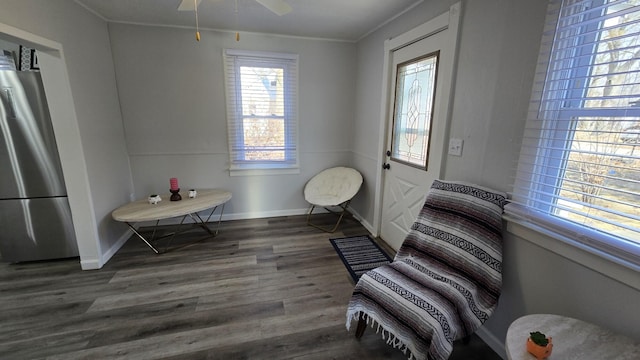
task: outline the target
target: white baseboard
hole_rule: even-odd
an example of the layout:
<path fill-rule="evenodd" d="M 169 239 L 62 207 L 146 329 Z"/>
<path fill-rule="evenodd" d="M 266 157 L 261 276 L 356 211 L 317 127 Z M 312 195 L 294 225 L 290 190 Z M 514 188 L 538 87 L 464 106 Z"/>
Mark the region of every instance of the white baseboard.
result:
<path fill-rule="evenodd" d="M 96 270 L 101 269 L 103 265 L 107 263 L 115 254 L 126 242 L 130 238 L 133 233 L 130 229 L 127 229 L 111 247 L 98 259 L 85 259 L 80 261 L 82 271 L 83 270 Z"/>
<path fill-rule="evenodd" d="M 294 209 L 259 212 L 252 212 L 223 214 L 222 221 L 243 220 L 287 216 L 306 215 L 309 209 L 304 209 Z M 171 218 L 169 219 L 165 219 L 160 222 L 160 225 L 174 225 L 180 223 L 181 218 Z M 139 227 L 152 226 L 156 224 L 153 220 L 149 222 L 145 222 L 137 223 L 137 228 Z M 214 213 L 209 220 L 209 222 L 217 222 L 219 218 L 219 213 Z M 207 217 L 209 214 L 205 212 Z M 188 221 L 184 223 L 190 222 Z"/>
<path fill-rule="evenodd" d="M 120 237 L 107 251 L 102 254 L 102 264 L 106 264 L 109 259 L 114 256 L 117 251 L 122 247 L 133 234 L 133 232 L 131 229 L 127 229 Z"/>
<path fill-rule="evenodd" d="M 264 218 L 286 216 L 307 215 L 309 208 L 305 208 L 303 209 L 293 209 L 272 211 L 260 212 L 251 212 L 227 214 L 223 214 L 222 219 L 223 221 L 234 220 L 242 220 Z"/>
<path fill-rule="evenodd" d="M 103 264 L 99 259 L 92 259 L 86 260 L 86 259 L 80 261 L 81 269 L 84 270 L 97 270 L 101 268 Z"/>
<path fill-rule="evenodd" d="M 494 351 L 503 359 L 507 359 L 506 351 L 504 343 L 492 333 L 488 331 L 486 327 L 480 327 L 476 332 L 477 335 Z"/>
<path fill-rule="evenodd" d="M 368 232 L 374 236 L 377 236 L 374 230 L 372 225 L 363 219 L 363 217 L 356 211 L 352 208 L 348 206 L 348 211 L 352 214 L 354 218 L 358 221 L 366 228 Z"/>

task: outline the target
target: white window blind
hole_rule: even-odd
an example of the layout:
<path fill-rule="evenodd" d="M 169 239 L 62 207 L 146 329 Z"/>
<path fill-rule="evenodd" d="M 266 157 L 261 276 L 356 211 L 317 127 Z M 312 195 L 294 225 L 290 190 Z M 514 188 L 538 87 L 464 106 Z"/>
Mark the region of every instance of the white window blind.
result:
<path fill-rule="evenodd" d="M 640 0 L 626 1 L 600 0 L 551 0 L 549 7 L 529 112 L 514 186 L 513 203 L 507 207 L 507 212 L 524 218 L 634 266 L 640 266 Z"/>
<path fill-rule="evenodd" d="M 227 100 L 228 135 L 230 151 L 230 170 L 279 169 L 298 168 L 297 109 L 297 71 L 298 56 L 294 54 L 271 53 L 234 50 L 225 50 L 224 54 Z"/>

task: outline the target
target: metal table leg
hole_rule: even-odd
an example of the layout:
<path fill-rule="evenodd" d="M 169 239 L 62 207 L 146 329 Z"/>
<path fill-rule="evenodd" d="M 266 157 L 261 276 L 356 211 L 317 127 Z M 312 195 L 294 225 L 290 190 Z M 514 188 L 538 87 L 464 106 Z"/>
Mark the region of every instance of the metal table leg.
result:
<path fill-rule="evenodd" d="M 211 230 L 207 224 L 214 213 L 219 206 L 214 207 L 211 212 L 208 216 L 206 220 L 203 220 L 198 213 L 188 214 L 194 221 L 198 225 L 205 229 L 208 233 L 214 236 L 217 236 L 219 231 L 225 204 L 222 204 L 221 210 L 215 231 L 216 232 L 211 232 Z M 192 216 L 195 215 L 195 219 L 194 216 Z"/>
<path fill-rule="evenodd" d="M 216 205 L 204 221 L 198 213 L 188 214 L 183 216 L 175 231 L 164 235 L 156 239 L 156 232 L 158 228 L 160 220 L 156 220 L 156 223 L 153 228 L 153 231 L 149 240 L 142 235 L 131 223 L 125 222 L 134 233 L 150 248 L 157 254 L 163 253 L 168 251 L 172 241 L 176 234 L 186 231 L 186 230 L 179 231 L 183 225 L 186 218 L 188 216 L 194 221 L 193 225 L 197 225 L 207 232 L 210 235 L 214 237 L 218 235 L 222 220 L 224 209 L 224 203 L 222 205 L 215 231 L 213 233 L 207 224 L 218 207 Z M 170 238 L 163 252 L 161 251 L 152 243 L 164 237 L 170 237 Z M 201 241 L 207 238 L 206 237 L 193 242 L 194 243 Z"/>
<path fill-rule="evenodd" d="M 134 226 L 128 222 L 126 222 L 126 223 L 133 232 L 149 247 L 157 254 L 159 254 L 160 253 L 157 248 L 154 247 L 145 237 L 140 234 Z M 155 226 L 154 228 L 154 235 L 155 233 Z"/>

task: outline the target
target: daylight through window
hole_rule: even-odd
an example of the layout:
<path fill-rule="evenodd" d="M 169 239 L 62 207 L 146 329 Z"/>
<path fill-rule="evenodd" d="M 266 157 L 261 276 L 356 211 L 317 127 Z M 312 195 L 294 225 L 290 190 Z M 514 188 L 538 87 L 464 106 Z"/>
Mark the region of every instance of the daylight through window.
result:
<path fill-rule="evenodd" d="M 522 148 L 514 191 L 514 205 L 508 208 L 515 212 L 543 222 L 570 237 L 635 264 L 640 264 L 640 127 L 640 0 L 618 1 L 552 0 L 541 48 L 540 62 Z"/>
<path fill-rule="evenodd" d="M 225 50 L 225 63 L 227 94 L 227 112 L 231 161 L 231 169 L 265 169 L 294 168 L 298 167 L 297 152 L 297 55 Z"/>

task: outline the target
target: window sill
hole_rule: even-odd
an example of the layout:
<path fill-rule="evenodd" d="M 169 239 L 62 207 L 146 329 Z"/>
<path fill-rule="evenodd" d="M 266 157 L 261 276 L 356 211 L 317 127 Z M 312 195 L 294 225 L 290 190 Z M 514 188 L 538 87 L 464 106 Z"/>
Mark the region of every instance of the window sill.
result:
<path fill-rule="evenodd" d="M 541 226 L 535 223 L 507 213 L 505 213 L 502 218 L 507 221 L 507 231 L 516 236 L 550 251 L 579 264 L 631 287 L 640 291 L 640 276 L 638 276 L 640 266 L 597 249 L 572 239 L 566 236 Z"/>
<path fill-rule="evenodd" d="M 299 167 L 279 167 L 275 166 L 273 167 L 254 168 L 250 167 L 243 168 L 241 167 L 234 167 L 229 169 L 230 175 L 233 177 L 238 176 L 256 176 L 275 175 L 279 175 L 300 174 L 300 170 Z"/>

